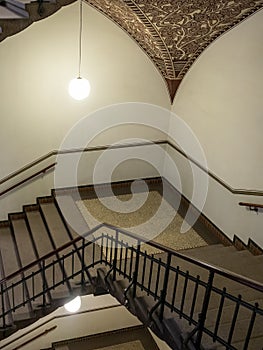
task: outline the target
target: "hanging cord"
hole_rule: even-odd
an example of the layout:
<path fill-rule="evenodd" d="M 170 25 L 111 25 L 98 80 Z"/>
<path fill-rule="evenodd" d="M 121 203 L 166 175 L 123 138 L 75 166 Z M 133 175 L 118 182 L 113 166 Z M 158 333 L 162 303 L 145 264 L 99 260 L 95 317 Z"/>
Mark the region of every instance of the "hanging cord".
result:
<path fill-rule="evenodd" d="M 81 78 L 80 73 L 81 68 L 82 52 L 82 36 L 83 18 L 82 8 L 83 2 L 84 1 L 80 0 L 79 15 L 80 19 L 79 17 L 79 57 L 78 74 L 78 78 Z"/>

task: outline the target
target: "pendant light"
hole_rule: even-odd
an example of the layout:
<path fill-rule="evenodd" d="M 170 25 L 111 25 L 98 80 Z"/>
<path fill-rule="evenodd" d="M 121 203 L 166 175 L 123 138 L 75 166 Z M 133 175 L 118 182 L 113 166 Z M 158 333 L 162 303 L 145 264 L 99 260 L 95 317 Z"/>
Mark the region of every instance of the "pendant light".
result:
<path fill-rule="evenodd" d="M 67 311 L 72 313 L 76 312 L 80 309 L 81 305 L 81 300 L 80 296 L 75 297 L 73 300 L 72 300 L 65 304 L 64 307 Z"/>
<path fill-rule="evenodd" d="M 81 68 L 82 50 L 82 32 L 83 12 L 82 10 L 83 0 L 80 0 L 79 13 L 79 52 L 78 73 L 78 77 L 71 80 L 68 87 L 68 91 L 71 97 L 77 100 L 82 100 L 88 97 L 90 92 L 90 84 L 88 80 L 84 78 L 82 78 L 80 72 Z"/>

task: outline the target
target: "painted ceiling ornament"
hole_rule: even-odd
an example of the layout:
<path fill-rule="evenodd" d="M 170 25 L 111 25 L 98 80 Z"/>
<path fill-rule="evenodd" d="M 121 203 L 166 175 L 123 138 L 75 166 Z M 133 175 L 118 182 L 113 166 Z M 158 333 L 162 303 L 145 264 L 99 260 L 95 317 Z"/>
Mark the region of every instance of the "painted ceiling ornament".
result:
<path fill-rule="evenodd" d="M 165 80 L 167 85 L 171 101 L 172 102 L 182 79 L 193 63 L 209 44 L 210 44 L 218 37 L 230 29 L 255 12 L 263 8 L 263 0 L 186 0 L 87 0 L 88 3 L 108 17 L 116 23 L 134 39 L 152 60 Z"/>

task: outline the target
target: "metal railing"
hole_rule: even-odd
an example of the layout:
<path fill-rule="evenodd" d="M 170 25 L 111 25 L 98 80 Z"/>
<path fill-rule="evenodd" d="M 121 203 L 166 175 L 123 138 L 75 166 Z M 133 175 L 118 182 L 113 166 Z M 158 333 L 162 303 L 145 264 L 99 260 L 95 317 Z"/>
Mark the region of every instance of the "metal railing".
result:
<path fill-rule="evenodd" d="M 118 149 L 139 147 L 143 146 L 160 145 L 166 145 L 172 149 L 178 154 L 189 160 L 192 164 L 196 165 L 201 171 L 207 174 L 220 185 L 224 187 L 226 190 L 235 195 L 254 196 L 263 196 L 263 191 L 256 189 L 247 189 L 233 188 L 222 179 L 215 174 L 209 170 L 205 168 L 198 162 L 193 158 L 187 154 L 179 147 L 173 143 L 169 141 L 165 140 L 150 140 L 145 142 L 132 143 L 128 143 L 113 145 L 105 145 L 76 149 L 54 150 L 27 164 L 16 171 L 9 174 L 0 180 L 0 185 L 2 185 L 33 168 L 46 161 L 51 158 L 55 157 L 58 155 L 64 154 L 94 152 L 103 151 L 109 149 Z"/>
<path fill-rule="evenodd" d="M 107 224 L 101 224 L 87 233 L 86 237 L 79 237 L 69 242 L 55 251 L 39 259 L 0 281 L 0 303 L 2 310 L 0 318 L 3 328 L 7 327 L 14 313 L 28 304 L 34 302 L 40 303 L 43 307 L 52 302 L 50 295 L 62 285 L 78 277 L 81 285 L 85 284 L 86 271 L 99 264 L 105 264 L 109 269 L 106 280 L 110 275 L 113 281 L 119 276 L 126 279 L 130 284 L 124 293 L 128 299 L 128 293 L 134 299 L 140 295 L 144 295 L 153 300 L 155 304 L 149 312 L 149 322 L 157 316 L 161 323 L 166 317 L 177 317 L 179 323 L 185 320 L 189 327 L 189 335 L 185 342 L 191 341 L 196 349 L 200 349 L 204 338 L 223 345 L 228 349 L 236 350 L 233 341 L 235 333 L 241 321 L 246 331 L 242 340 L 242 349 L 247 349 L 254 330 L 259 327 L 263 326 L 263 311 L 257 303 L 252 304 L 240 295 L 240 290 L 245 294 L 253 292 L 255 299 L 262 298 L 263 284 L 184 255 L 153 241 L 146 241 L 142 237 Z M 213 322 L 211 322 L 211 312 L 213 312 Z M 163 254 L 156 255 L 156 251 Z M 224 285 L 228 285 L 229 291 Z"/>

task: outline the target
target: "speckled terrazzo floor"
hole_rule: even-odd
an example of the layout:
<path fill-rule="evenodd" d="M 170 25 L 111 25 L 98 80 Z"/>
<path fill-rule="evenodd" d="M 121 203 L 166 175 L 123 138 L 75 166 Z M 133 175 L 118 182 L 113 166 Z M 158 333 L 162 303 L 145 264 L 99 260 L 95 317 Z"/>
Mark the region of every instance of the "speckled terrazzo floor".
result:
<path fill-rule="evenodd" d="M 192 227 L 186 233 L 181 233 L 181 229 L 183 221 L 182 217 L 172 207 L 157 191 L 151 191 L 147 193 L 123 194 L 116 197 L 107 197 L 77 201 L 77 206 L 91 229 L 102 222 L 123 228 L 131 232 L 139 235 L 148 240 L 152 240 L 175 250 L 180 250 L 204 246 L 208 244 Z M 150 253 L 154 254 L 160 252 L 154 248 Z"/>

